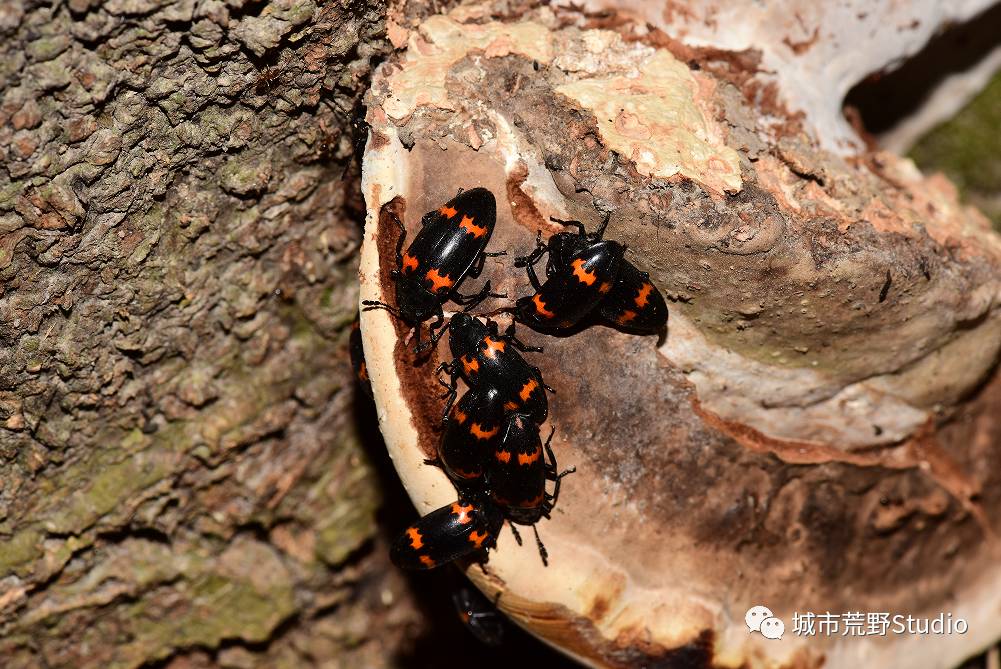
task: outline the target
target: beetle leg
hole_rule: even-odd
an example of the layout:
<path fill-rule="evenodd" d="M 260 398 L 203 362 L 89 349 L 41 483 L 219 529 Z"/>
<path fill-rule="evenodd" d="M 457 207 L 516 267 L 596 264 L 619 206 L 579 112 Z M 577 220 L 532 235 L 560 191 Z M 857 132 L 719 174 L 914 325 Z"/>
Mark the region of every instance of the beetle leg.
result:
<path fill-rule="evenodd" d="M 528 346 L 519 340 L 515 335 L 516 322 L 513 319 L 509 326 L 506 328 L 504 338 L 511 343 L 514 347 L 523 352 L 536 352 L 541 353 L 545 350 L 540 346 Z"/>
<path fill-rule="evenodd" d="M 538 377 L 541 382 L 542 378 L 541 372 L 538 367 L 529 367 Z M 542 385 L 545 389 L 551 393 L 555 394 L 556 392 L 555 390 L 543 381 Z"/>
<path fill-rule="evenodd" d="M 559 219 L 554 217 L 550 217 L 551 221 L 567 227 L 572 227 L 577 228 L 579 235 L 583 237 L 587 236 L 586 230 L 580 221 Z"/>
<path fill-rule="evenodd" d="M 448 399 L 445 405 L 442 421 L 447 422 L 450 410 L 457 396 L 457 379 L 459 375 L 458 366 L 455 361 L 451 363 L 442 362 L 435 371 L 439 383 L 449 391 L 445 395 Z M 448 371 L 451 380 L 447 383 L 441 379 L 441 371 Z"/>
<path fill-rule="evenodd" d="M 548 250 L 548 245 L 542 241 L 541 230 L 537 232 L 536 243 L 536 247 L 528 256 L 519 256 L 515 258 L 515 267 L 523 267 L 529 265 L 534 265 Z"/>
<path fill-rule="evenodd" d="M 607 212 L 601 224 L 592 236 L 593 239 L 598 240 L 602 239 L 603 235 L 608 224 L 610 219 L 611 212 Z"/>
<path fill-rule="evenodd" d="M 548 553 L 543 543 L 542 542 L 537 529 L 537 524 L 533 524 L 532 526 L 536 541 L 538 550 L 544 566 L 548 566 Z"/>
<path fill-rule="evenodd" d="M 467 313 L 479 305 L 482 301 L 488 297 L 499 298 L 507 298 L 506 294 L 495 293 L 490 291 L 491 281 L 487 280 L 480 292 L 473 295 L 461 295 L 457 294 L 452 297 L 453 300 L 464 306 L 463 311 Z"/>
<path fill-rule="evenodd" d="M 509 521 L 509 526 L 514 537 L 518 545 L 521 546 L 522 544 L 522 540 L 518 531 L 514 523 Z"/>
<path fill-rule="evenodd" d="M 537 277 L 534 268 L 534 264 L 529 264 L 525 267 L 531 284 L 536 291 L 541 291 L 542 286 Z"/>
<path fill-rule="evenodd" d="M 425 343 L 420 343 L 420 324 L 418 324 L 417 331 L 417 345 L 414 350 L 418 354 L 435 346 L 445 330 L 445 319 L 443 313 L 440 308 L 435 321 L 429 325 L 429 341 Z M 438 333 L 434 333 L 436 328 L 439 329 Z"/>

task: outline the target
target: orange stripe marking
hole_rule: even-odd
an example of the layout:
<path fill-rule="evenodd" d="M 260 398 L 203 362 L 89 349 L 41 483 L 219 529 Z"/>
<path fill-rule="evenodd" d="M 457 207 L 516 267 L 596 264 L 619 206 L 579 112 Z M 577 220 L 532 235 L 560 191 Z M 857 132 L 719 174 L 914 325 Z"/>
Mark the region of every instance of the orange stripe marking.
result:
<path fill-rule="evenodd" d="M 644 283 L 640 289 L 638 294 L 634 300 L 635 305 L 641 309 L 647 305 L 649 301 L 649 296 L 653 289 L 652 283 Z"/>
<path fill-rule="evenodd" d="M 467 376 L 474 374 L 479 371 L 479 362 L 475 358 L 471 358 L 467 356 L 464 356 L 460 359 L 463 365 L 464 371 Z"/>
<path fill-rule="evenodd" d="M 511 459 L 511 453 L 507 451 L 499 450 L 495 452 L 495 458 L 499 461 L 505 463 L 509 463 Z"/>
<path fill-rule="evenodd" d="M 419 264 L 417 258 L 405 253 L 403 255 L 402 265 L 402 269 L 405 273 L 408 269 L 415 272 L 417 269 Z"/>
<path fill-rule="evenodd" d="M 484 337 L 484 354 L 489 358 L 494 359 L 498 353 L 504 352 L 506 345 L 504 341 L 495 341 L 488 337 Z"/>
<path fill-rule="evenodd" d="M 451 505 L 451 512 L 459 517 L 457 521 L 461 524 L 467 524 L 473 521 L 473 517 L 472 513 L 473 509 L 473 505 L 461 505 L 457 502 Z"/>
<path fill-rule="evenodd" d="M 431 291 L 436 292 L 452 287 L 454 283 L 448 275 L 441 275 L 437 268 L 433 268 L 426 273 L 425 279 L 431 283 Z"/>
<path fill-rule="evenodd" d="M 531 379 L 525 383 L 519 394 L 519 396 L 523 402 L 527 401 L 532 395 L 534 391 L 538 388 L 538 383 L 535 379 Z"/>
<path fill-rule="evenodd" d="M 517 403 L 512 401 L 508 401 L 502 406 L 506 410 L 513 410 L 519 408 L 520 405 Z"/>
<path fill-rule="evenodd" d="M 473 423 L 470 428 L 470 433 L 478 439 L 481 440 L 488 440 L 495 436 L 499 432 L 499 427 L 496 427 L 491 430 L 486 430 L 482 429 L 479 423 Z"/>
<path fill-rule="evenodd" d="M 480 549 L 482 545 L 489 535 L 485 532 L 479 532 L 475 530 L 469 534 L 468 539 L 471 543 L 474 543 L 476 549 Z"/>
<path fill-rule="evenodd" d="M 586 285 L 590 286 L 594 284 L 596 280 L 596 274 L 593 272 L 587 272 L 584 268 L 584 260 L 579 258 L 570 263 L 573 268 L 573 274 L 578 280 Z"/>
<path fill-rule="evenodd" d="M 449 219 L 450 219 L 458 213 L 456 208 L 446 205 L 442 207 L 437 211 Z"/>
<path fill-rule="evenodd" d="M 487 229 L 488 228 L 474 225 L 474 219 L 464 215 L 459 225 L 460 229 L 464 229 L 469 233 L 475 238 L 483 237 L 487 233 Z"/>
<path fill-rule="evenodd" d="M 436 566 L 436 562 L 430 557 L 426 555 L 422 555 L 418 557 L 422 563 L 429 568 L 433 568 Z"/>
<path fill-rule="evenodd" d="M 424 545 L 421 534 L 418 529 L 414 527 L 411 527 L 406 530 L 406 534 L 409 536 L 411 548 L 417 550 L 423 547 Z"/>
<path fill-rule="evenodd" d="M 533 453 L 529 454 L 518 454 L 518 465 L 528 465 L 533 463 L 537 461 L 541 454 L 541 447 L 537 446 Z"/>
<path fill-rule="evenodd" d="M 611 289 L 612 285 L 610 282 L 603 282 L 599 287 L 599 293 L 603 295 L 608 293 Z"/>
<path fill-rule="evenodd" d="M 637 313 L 629 310 L 626 310 L 618 317 L 617 322 L 621 325 L 627 324 L 635 318 Z"/>
<path fill-rule="evenodd" d="M 456 405 L 452 411 L 454 419 L 460 424 L 464 423 L 467 418 L 467 414 L 463 413 Z"/>
<path fill-rule="evenodd" d="M 556 314 L 546 309 L 546 303 L 541 299 L 541 295 L 537 293 L 532 299 L 535 306 L 535 309 L 538 314 L 546 318 L 553 318 Z"/>

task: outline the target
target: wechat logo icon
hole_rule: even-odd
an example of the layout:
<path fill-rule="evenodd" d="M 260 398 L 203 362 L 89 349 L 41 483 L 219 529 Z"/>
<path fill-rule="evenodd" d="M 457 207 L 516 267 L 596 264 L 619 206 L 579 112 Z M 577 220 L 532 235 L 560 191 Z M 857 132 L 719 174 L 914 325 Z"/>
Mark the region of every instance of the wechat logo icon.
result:
<path fill-rule="evenodd" d="M 784 622 L 780 619 L 774 616 L 771 610 L 764 606 L 758 605 L 750 608 L 745 615 L 745 623 L 749 629 L 749 633 L 759 632 L 762 636 L 768 639 L 780 639 L 785 632 Z"/>

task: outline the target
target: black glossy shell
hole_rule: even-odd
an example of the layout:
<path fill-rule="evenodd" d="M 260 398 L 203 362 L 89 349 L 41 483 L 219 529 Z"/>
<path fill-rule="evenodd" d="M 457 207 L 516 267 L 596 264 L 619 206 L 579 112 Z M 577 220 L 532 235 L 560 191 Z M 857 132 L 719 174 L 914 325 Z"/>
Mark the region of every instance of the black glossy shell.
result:
<path fill-rule="evenodd" d="M 658 334 L 665 328 L 668 320 L 668 308 L 662 295 L 646 274 L 624 259 L 614 286 L 599 307 L 599 313 L 602 319 L 612 326 L 624 331 L 636 334 Z"/>
<path fill-rule="evenodd" d="M 486 325 L 466 314 L 455 314 L 449 325 L 449 345 L 459 372 L 470 388 L 496 388 L 500 393 L 506 411 L 518 410 L 530 414 L 533 420 L 541 424 L 548 417 L 548 402 L 541 374 L 538 369 L 529 364 L 516 349 L 508 337 L 499 334 L 496 323 L 491 321 Z"/>
<path fill-rule="evenodd" d="M 484 188 L 474 188 L 461 193 L 441 207 L 426 214 L 422 219 L 422 227 L 401 257 L 396 282 L 397 305 L 404 318 L 412 324 L 428 319 L 455 291 L 483 252 L 493 232 L 496 221 L 496 202 L 491 192 Z"/>
<path fill-rule="evenodd" d="M 481 479 L 483 475 L 483 465 L 492 454 L 496 443 L 499 439 L 503 414 L 501 394 L 495 387 L 472 389 L 465 393 L 452 408 L 439 444 L 438 452 L 439 458 L 446 472 L 452 480 L 458 483 L 465 483 Z"/>
<path fill-rule="evenodd" d="M 568 257 L 560 258 L 547 266 L 547 279 L 535 294 L 517 299 L 516 312 L 518 320 L 534 329 L 545 332 L 556 332 L 573 328 L 595 309 L 612 287 L 617 276 L 624 252 L 624 247 L 616 242 L 605 240 L 589 244 Z"/>
<path fill-rule="evenodd" d="M 546 464 L 538 426 L 526 414 L 512 413 L 505 420 L 501 434 L 488 468 L 488 483 L 492 499 L 512 521 L 524 524 L 535 523 L 541 515 L 545 504 Z"/>
<path fill-rule="evenodd" d="M 393 543 L 390 549 L 390 559 L 398 568 L 424 570 L 434 568 L 464 556 L 493 547 L 498 533 L 503 523 L 503 517 L 498 509 L 488 501 L 477 502 L 461 498 L 454 502 L 431 512 L 406 529 Z"/>

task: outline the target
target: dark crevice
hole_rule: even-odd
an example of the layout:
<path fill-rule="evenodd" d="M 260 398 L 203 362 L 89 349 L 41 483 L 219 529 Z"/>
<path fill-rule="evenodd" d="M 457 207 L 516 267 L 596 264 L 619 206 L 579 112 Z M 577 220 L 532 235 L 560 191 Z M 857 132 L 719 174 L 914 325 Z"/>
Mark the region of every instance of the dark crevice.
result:
<path fill-rule="evenodd" d="M 949 76 L 970 70 L 1001 43 L 1001 2 L 968 21 L 950 26 L 931 38 L 922 50 L 901 63 L 890 64 L 887 70 L 872 73 L 850 90 L 844 101 L 844 107 L 856 110 L 866 131 L 876 135 L 889 130 L 919 109 L 939 85 Z"/>

